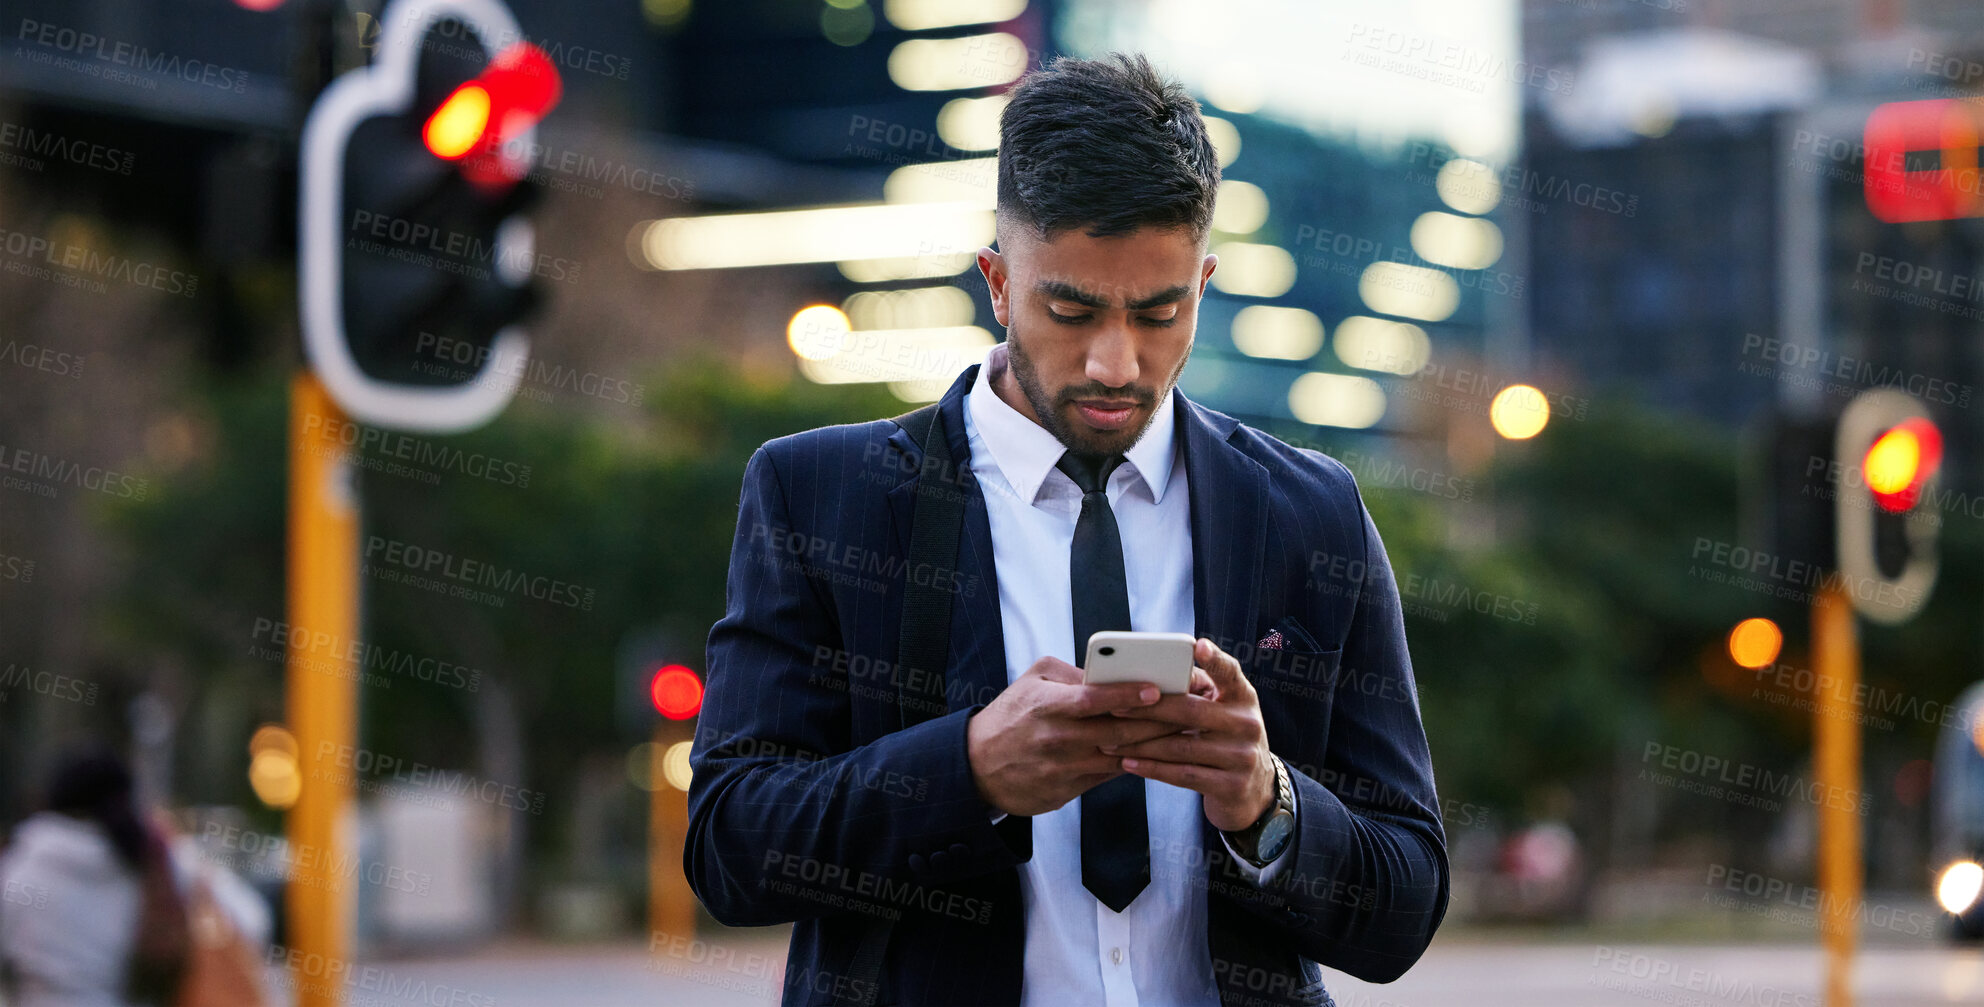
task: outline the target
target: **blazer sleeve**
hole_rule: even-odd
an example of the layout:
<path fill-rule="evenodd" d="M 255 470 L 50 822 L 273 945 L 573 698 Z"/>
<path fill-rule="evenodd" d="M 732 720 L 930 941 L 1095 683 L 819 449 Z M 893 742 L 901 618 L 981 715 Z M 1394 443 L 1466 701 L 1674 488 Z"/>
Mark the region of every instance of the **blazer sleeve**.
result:
<path fill-rule="evenodd" d="M 684 864 L 690 886 L 715 918 L 727 925 L 766 925 L 834 915 L 889 916 L 907 900 L 928 904 L 935 886 L 1010 867 L 1030 857 L 1030 829 L 995 826 L 972 778 L 966 747 L 966 722 L 981 706 L 957 710 L 859 746 L 852 745 L 852 703 L 885 701 L 851 697 L 847 676 L 835 669 L 844 644 L 824 582 L 802 570 L 788 544 L 836 534 L 831 528 L 794 527 L 780 471 L 768 444 L 747 463 L 726 590 L 726 611 L 708 637 L 706 695 L 692 749 Z"/>
<path fill-rule="evenodd" d="M 1300 815 L 1291 863 L 1241 904 L 1280 927 L 1303 956 L 1367 981 L 1389 982 L 1403 975 L 1425 950 L 1445 913 L 1449 899 L 1449 865 L 1431 764 L 1406 643 L 1399 594 L 1383 544 L 1360 499 L 1366 561 L 1334 685 L 1330 728 L 1319 780 L 1288 762 Z"/>

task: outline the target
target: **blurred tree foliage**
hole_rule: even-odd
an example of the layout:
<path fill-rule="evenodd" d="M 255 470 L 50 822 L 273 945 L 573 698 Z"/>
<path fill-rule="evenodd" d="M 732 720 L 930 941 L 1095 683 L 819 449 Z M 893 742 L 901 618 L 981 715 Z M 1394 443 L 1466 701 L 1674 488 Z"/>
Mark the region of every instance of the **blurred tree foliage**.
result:
<path fill-rule="evenodd" d="M 825 387 L 781 376 L 753 377 L 713 358 L 673 364 L 634 404 L 586 413 L 519 400 L 496 423 L 457 438 L 371 434 L 360 476 L 365 509 L 360 550 L 378 562 L 393 542 L 568 585 L 591 596 L 587 608 L 506 591 L 500 608 L 362 574 L 366 643 L 396 654 L 443 661 L 482 673 L 474 689 L 378 671 L 363 690 L 362 746 L 397 758 L 452 769 L 479 770 L 477 704 L 492 685 L 510 691 L 526 748 L 522 778 L 499 781 L 546 794 L 545 821 L 559 821 L 578 766 L 589 757 L 625 750 L 615 719 L 615 661 L 625 633 L 659 627 L 682 650 L 674 659 L 702 671 L 704 638 L 723 607 L 725 574 L 745 462 L 759 443 L 796 430 L 892 415 L 906 407 L 877 386 Z M 268 624 L 284 619 L 287 377 L 193 389 L 187 399 L 211 436 L 201 459 L 163 482 L 156 500 L 112 515 L 133 563 L 104 644 L 140 666 L 166 657 L 189 669 L 200 693 L 187 705 L 230 712 L 185 737 L 184 799 L 254 805 L 243 774 L 246 739 L 257 723 L 283 719 L 281 646 Z"/>

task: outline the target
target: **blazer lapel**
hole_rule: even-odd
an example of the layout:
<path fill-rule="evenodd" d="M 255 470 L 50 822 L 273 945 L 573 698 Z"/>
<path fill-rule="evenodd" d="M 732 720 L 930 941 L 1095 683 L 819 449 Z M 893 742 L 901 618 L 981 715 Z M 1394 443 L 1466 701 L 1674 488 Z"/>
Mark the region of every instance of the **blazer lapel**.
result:
<path fill-rule="evenodd" d="M 1193 560 L 1194 613 L 1197 635 L 1211 639 L 1231 654 L 1244 647 L 1250 653 L 1255 637 L 1267 522 L 1268 469 L 1228 443 L 1239 421 L 1195 404 L 1179 392 L 1175 415 L 1184 434 L 1184 460 L 1188 477 Z"/>

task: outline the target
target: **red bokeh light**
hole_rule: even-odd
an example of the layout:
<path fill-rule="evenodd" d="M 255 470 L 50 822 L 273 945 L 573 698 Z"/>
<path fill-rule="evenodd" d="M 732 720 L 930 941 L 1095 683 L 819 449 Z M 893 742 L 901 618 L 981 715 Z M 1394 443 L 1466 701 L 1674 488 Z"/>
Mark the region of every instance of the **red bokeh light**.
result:
<path fill-rule="evenodd" d="M 696 716 L 702 704 L 704 690 L 702 681 L 696 673 L 682 665 L 667 665 L 656 671 L 651 683 L 651 698 L 656 711 L 668 719 L 683 720 Z"/>

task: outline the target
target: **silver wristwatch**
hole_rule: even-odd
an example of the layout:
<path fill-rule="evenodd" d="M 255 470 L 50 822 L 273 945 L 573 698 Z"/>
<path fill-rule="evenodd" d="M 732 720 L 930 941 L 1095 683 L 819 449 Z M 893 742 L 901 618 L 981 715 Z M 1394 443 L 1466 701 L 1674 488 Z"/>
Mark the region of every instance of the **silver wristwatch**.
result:
<path fill-rule="evenodd" d="M 1271 754 L 1276 776 L 1276 799 L 1256 821 L 1244 829 L 1231 832 L 1222 831 L 1222 835 L 1236 853 L 1257 869 L 1263 868 L 1283 853 L 1294 835 L 1294 814 L 1295 800 L 1289 776 L 1281 759 Z"/>

